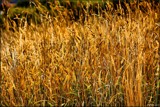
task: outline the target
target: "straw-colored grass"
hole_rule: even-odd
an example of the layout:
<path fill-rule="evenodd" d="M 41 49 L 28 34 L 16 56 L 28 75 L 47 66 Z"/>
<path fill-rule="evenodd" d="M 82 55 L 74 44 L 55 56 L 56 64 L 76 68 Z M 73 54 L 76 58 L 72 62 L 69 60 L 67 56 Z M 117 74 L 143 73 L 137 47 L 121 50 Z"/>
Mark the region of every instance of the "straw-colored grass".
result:
<path fill-rule="evenodd" d="M 160 15 L 158 8 L 153 10 L 148 2 L 147 14 L 142 12 L 137 8 L 134 12 L 129 11 L 129 15 L 125 16 L 115 14 L 118 12 L 124 12 L 120 9 L 113 13 L 109 11 L 104 12 L 103 17 L 100 15 L 86 15 L 86 20 L 82 23 L 80 22 L 70 21 L 66 13 L 59 10 L 57 17 L 53 17 L 48 14 L 40 14 L 42 23 L 37 25 L 33 23 L 29 25 L 25 22 L 22 27 L 17 28 L 13 31 L 5 29 L 1 30 L 1 80 L 0 89 L 1 97 L 0 106 L 7 106 L 47 106 L 45 105 L 55 106 L 134 106 L 160 105 L 158 98 L 160 97 L 159 87 L 160 83 L 159 76 L 160 78 L 159 69 L 159 56 L 160 26 L 157 25 Z M 10 26 L 9 21 L 7 27 L 8 29 Z"/>

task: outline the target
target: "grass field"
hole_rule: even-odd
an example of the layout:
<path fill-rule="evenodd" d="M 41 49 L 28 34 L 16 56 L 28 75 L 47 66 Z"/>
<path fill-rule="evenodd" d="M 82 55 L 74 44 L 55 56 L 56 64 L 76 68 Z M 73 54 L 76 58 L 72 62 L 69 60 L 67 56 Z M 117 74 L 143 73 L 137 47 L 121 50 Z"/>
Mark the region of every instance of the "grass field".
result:
<path fill-rule="evenodd" d="M 81 15 L 79 21 L 69 20 L 72 15 L 70 11 L 58 5 L 50 9 L 57 12 L 55 18 L 45 10 L 43 6 L 39 5 L 36 8 L 39 12 L 38 16 L 41 23 L 37 24 L 31 21 L 29 25 L 25 16 L 18 19 L 19 26 L 16 26 L 16 24 L 12 19 L 8 18 L 3 19 L 5 28 L 0 28 L 1 42 L 1 61 L 0 59 L 1 67 L 0 98 L 0 106 L 160 106 L 160 101 L 158 100 L 160 97 L 160 73 L 159 58 L 160 24 L 159 26 L 160 18 L 160 4 L 153 8 L 150 3 L 142 2 L 144 7 L 143 12 L 137 7 L 133 12 L 128 6 L 128 14 L 124 14 L 124 10 L 120 7 L 116 10 L 112 12 L 112 5 L 108 5 L 108 11 L 103 11 L 103 18 L 101 13 L 95 14 L 90 14 L 85 10 L 86 14 Z M 81 20 L 82 17 L 85 20 Z"/>

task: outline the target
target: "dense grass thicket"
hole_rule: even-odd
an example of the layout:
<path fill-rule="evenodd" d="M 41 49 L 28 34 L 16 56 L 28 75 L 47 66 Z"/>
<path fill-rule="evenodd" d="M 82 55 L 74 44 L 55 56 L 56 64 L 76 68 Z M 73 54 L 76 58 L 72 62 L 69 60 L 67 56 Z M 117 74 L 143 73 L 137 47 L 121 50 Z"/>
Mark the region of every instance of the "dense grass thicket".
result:
<path fill-rule="evenodd" d="M 142 2 L 134 9 L 134 3 L 132 8 L 126 3 L 127 11 L 122 8 L 120 4 L 116 10 L 115 10 L 112 4 L 106 3 L 107 7 L 105 10 L 98 6 L 98 12 L 91 11 L 93 8 L 89 9 L 90 2 L 79 4 L 79 8 L 76 10 L 70 10 L 58 4 L 59 2 L 54 4 L 50 3 L 50 8 L 49 9 L 37 2 L 36 2 L 31 10 L 31 8 L 24 9 L 20 8 L 9 9 L 7 16 L 1 17 L 3 24 L 0 29 L 1 45 L 0 44 L 1 54 L 0 97 L 0 106 L 160 106 L 160 80 L 159 52 L 160 33 L 160 4 L 154 6 L 147 2 Z M 23 15 L 15 13 L 20 11 L 25 13 Z M 76 11 L 79 19 L 75 20 Z"/>

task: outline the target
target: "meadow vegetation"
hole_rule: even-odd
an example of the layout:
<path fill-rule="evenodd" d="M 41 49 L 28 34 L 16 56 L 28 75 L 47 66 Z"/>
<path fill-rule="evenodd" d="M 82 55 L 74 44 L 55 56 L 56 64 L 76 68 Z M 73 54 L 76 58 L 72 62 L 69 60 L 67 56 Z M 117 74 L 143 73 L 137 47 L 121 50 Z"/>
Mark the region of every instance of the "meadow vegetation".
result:
<path fill-rule="evenodd" d="M 154 6 L 149 2 L 142 2 L 134 8 L 126 4 L 127 12 L 119 5 L 116 11 L 111 3 L 107 2 L 105 11 L 98 7 L 98 14 L 88 8 L 92 6 L 91 2 L 77 4 L 80 8 L 77 10 L 72 11 L 60 5 L 58 1 L 55 4 L 49 3 L 49 9 L 37 2 L 33 8 L 28 10 L 19 8 L 10 9 L 9 12 L 19 9 L 15 12 L 21 11 L 22 15 L 17 14 L 9 15 L 2 17 L 3 25 L 0 29 L 1 45 L 1 57 L 0 64 L 1 62 L 0 101 L 0 106 L 155 106 L 160 106 L 160 91 L 159 93 L 160 85 L 159 47 L 160 35 L 160 9 L 160 4 Z M 76 11 L 79 17 L 75 20 L 75 15 Z M 71 2 L 67 2 L 69 6 Z"/>

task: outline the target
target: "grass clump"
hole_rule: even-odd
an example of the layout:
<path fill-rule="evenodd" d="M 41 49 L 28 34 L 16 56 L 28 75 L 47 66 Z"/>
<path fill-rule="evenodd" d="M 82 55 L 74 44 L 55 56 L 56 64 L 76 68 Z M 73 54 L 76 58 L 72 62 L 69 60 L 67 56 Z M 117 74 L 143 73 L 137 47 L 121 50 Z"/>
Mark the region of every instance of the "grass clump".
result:
<path fill-rule="evenodd" d="M 110 10 L 96 14 L 90 14 L 85 10 L 84 16 L 81 15 L 79 21 L 70 20 L 67 9 L 58 5 L 51 8 L 57 10 L 57 15 L 54 17 L 45 10 L 38 14 L 40 18 L 40 23 L 38 24 L 31 22 L 30 26 L 27 22 L 27 19 L 24 19 L 25 24 L 13 30 L 5 29 L 1 29 L 1 86 L 0 84 L 1 100 L 0 105 L 3 106 L 77 106 L 138 106 L 159 105 L 159 71 L 159 36 L 160 32 L 158 24 L 160 12 L 158 8 L 159 4 L 155 9 L 147 8 L 149 13 L 148 14 L 144 13 L 138 8 L 133 12 L 129 10 L 127 15 L 123 14 L 123 11 L 119 7 L 113 14 Z M 43 8 L 39 5 L 38 10 Z M 150 3 L 146 4 L 151 7 Z M 14 26 L 8 25 L 9 28 Z M 117 13 L 122 13 L 121 16 Z"/>

